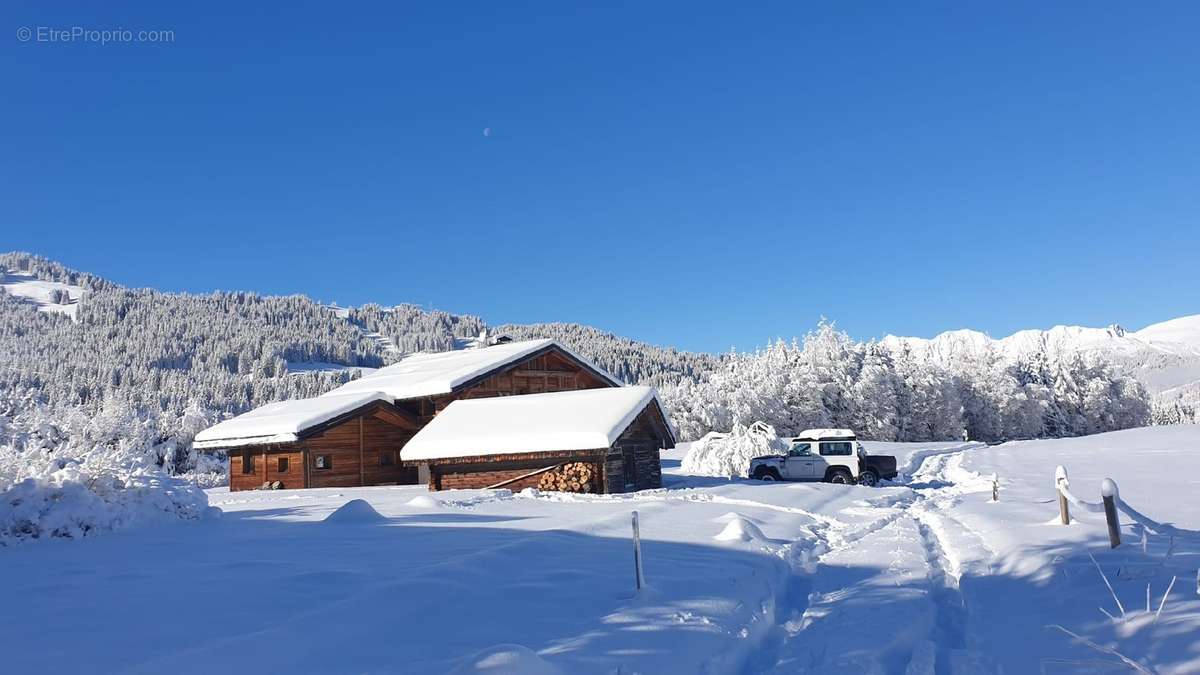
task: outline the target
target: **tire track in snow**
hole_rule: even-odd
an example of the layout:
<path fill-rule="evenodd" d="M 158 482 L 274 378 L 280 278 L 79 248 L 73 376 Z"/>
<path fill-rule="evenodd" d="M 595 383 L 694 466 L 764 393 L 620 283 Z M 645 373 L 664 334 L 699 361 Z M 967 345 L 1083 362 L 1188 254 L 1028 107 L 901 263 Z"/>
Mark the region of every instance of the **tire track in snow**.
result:
<path fill-rule="evenodd" d="M 914 473 L 911 486 L 919 496 L 904 513 L 916 522 L 927 555 L 929 591 L 934 613 L 934 620 L 928 643 L 915 648 L 906 671 L 906 675 L 929 674 L 945 675 L 959 672 L 964 668 L 973 673 L 994 672 L 994 668 L 980 654 L 971 652 L 968 626 L 970 612 L 960 585 L 966 562 L 988 561 L 988 572 L 994 552 L 981 535 L 950 514 L 950 510 L 964 495 L 989 491 L 991 482 L 977 474 L 962 469 L 963 453 L 935 455 L 925 458 Z M 981 549 L 982 556 L 968 557 L 970 546 L 957 543 L 946 531 L 951 527 L 964 534 Z"/>
<path fill-rule="evenodd" d="M 967 617 L 967 610 L 959 586 L 959 578 L 953 570 L 946 554 L 946 546 L 935 529 L 929 526 L 921 515 L 913 515 L 925 549 L 929 571 L 930 596 L 933 602 L 935 611 L 934 632 L 931 638 L 941 651 L 946 649 L 959 650 L 966 648 L 965 624 Z M 944 659 L 939 657 L 936 662 L 942 663 Z"/>
<path fill-rule="evenodd" d="M 959 531 L 991 557 L 986 540 L 948 512 L 963 495 L 990 490 L 990 481 L 961 468 L 962 453 L 976 446 L 970 445 L 955 450 L 925 455 L 907 483 L 908 493 L 880 496 L 872 507 L 883 514 L 865 523 L 855 524 L 803 508 L 723 495 L 695 489 L 664 489 L 624 495 L 577 495 L 497 492 L 444 502 L 445 506 L 470 509 L 485 503 L 518 499 L 536 499 L 566 503 L 706 503 L 772 511 L 805 517 L 813 523 L 802 528 L 805 536 L 784 546 L 780 553 L 793 569 L 792 578 L 777 598 L 773 613 L 779 623 L 774 637 L 767 638 L 758 655 L 745 665 L 745 672 L 789 671 L 797 666 L 815 673 L 831 663 L 818 660 L 805 663 L 783 662 L 783 654 L 813 653 L 798 643 L 790 646 L 788 641 L 807 637 L 804 633 L 813 622 L 828 621 L 828 613 L 836 614 L 842 593 L 862 592 L 862 580 L 839 590 L 836 578 L 823 594 L 812 594 L 813 586 L 824 576 L 823 563 L 835 574 L 846 566 L 831 562 L 850 553 L 866 539 L 892 539 L 911 553 L 895 550 L 904 573 L 913 572 L 895 586 L 926 595 L 928 601 L 913 608 L 927 607 L 924 617 L 912 616 L 913 626 L 928 622 L 927 634 L 907 647 L 902 643 L 876 655 L 858 655 L 862 658 L 875 658 L 883 671 L 915 675 L 955 673 L 959 663 L 976 662 L 975 672 L 989 672 L 970 651 L 966 623 L 970 615 L 958 586 L 965 552 L 956 543 Z M 897 562 L 879 575 L 895 575 Z M 837 654 L 809 655 L 820 660 Z M 868 643 L 876 636 L 865 635 Z"/>
<path fill-rule="evenodd" d="M 995 672 L 979 655 L 971 652 L 968 628 L 969 611 L 959 585 L 965 559 L 979 557 L 991 559 L 992 552 L 985 539 L 948 512 L 964 495 L 990 490 L 990 481 L 961 468 L 962 452 L 978 446 L 971 444 L 952 451 L 924 455 L 905 486 L 911 490 L 911 497 L 891 500 L 876 507 L 890 512 L 857 528 L 837 520 L 838 526 L 819 524 L 812 529 L 821 542 L 815 547 L 804 548 L 798 561 L 802 566 L 793 565 L 796 576 L 807 575 L 807 586 L 817 585 L 824 576 L 832 575 L 832 586 L 822 594 L 803 599 L 803 606 L 792 607 L 793 619 L 786 623 L 787 633 L 774 648 L 774 668 L 778 673 L 796 669 L 817 671 L 838 665 L 831 661 L 796 662 L 795 655 L 807 652 L 801 643 L 789 645 L 788 640 L 803 640 L 816 622 L 836 620 L 825 617 L 838 612 L 839 599 L 863 592 L 863 588 L 897 572 L 896 567 L 917 574 L 895 582 L 896 588 L 920 589 L 928 595 L 927 634 L 907 647 L 894 645 L 888 650 L 859 658 L 875 658 L 879 671 L 914 675 L 941 675 L 967 668 L 974 673 Z M 922 563 L 904 557 L 894 560 L 891 567 L 868 579 L 852 581 L 850 586 L 837 587 L 846 566 L 837 564 L 862 541 L 886 531 L 909 539 L 923 555 L 924 573 L 910 565 Z M 883 636 L 864 635 L 864 641 L 887 643 Z M 956 535 L 961 533 L 971 543 L 963 548 Z M 912 615 L 910 625 L 920 625 L 921 619 Z M 896 554 L 900 553 L 901 542 L 897 542 Z M 820 607 L 809 609 L 814 602 Z"/>

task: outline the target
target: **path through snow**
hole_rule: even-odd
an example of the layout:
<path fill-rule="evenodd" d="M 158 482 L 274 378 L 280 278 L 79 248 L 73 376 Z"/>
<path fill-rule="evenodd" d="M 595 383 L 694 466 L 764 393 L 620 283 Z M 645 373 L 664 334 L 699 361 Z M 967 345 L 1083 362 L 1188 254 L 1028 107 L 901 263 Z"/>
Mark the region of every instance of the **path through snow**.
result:
<path fill-rule="evenodd" d="M 959 589 L 959 579 L 967 568 L 986 570 L 992 554 L 983 538 L 953 517 L 953 507 L 964 496 L 990 492 L 992 482 L 962 468 L 962 452 L 976 446 L 972 444 L 919 456 L 906 493 L 867 498 L 861 508 L 875 510 L 878 516 L 864 525 L 850 526 L 837 520 L 825 521 L 813 529 L 819 540 L 817 557 L 797 568 L 798 584 L 808 587 L 807 595 L 792 594 L 791 616 L 783 623 L 781 635 L 765 660 L 773 661 L 772 672 L 873 673 L 936 674 L 951 673 L 995 673 L 995 666 L 973 646 L 967 629 L 968 607 Z M 761 661 L 750 665 L 755 671 L 768 664 Z"/>

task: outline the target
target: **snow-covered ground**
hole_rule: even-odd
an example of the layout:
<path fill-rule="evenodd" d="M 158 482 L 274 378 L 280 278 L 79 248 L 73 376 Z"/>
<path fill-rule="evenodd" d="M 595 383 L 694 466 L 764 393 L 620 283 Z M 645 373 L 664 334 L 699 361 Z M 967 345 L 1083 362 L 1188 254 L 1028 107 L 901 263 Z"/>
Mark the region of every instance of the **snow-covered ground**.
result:
<path fill-rule="evenodd" d="M 219 518 L 132 530 L 80 541 L 51 541 L 0 550 L 0 577 L 10 580 L 0 611 L 0 649 L 7 672 L 386 672 L 657 673 L 1058 673 L 1131 672 L 1118 657 L 1077 642 L 1054 624 L 1162 673 L 1200 672 L 1200 606 L 1195 577 L 1200 558 L 1200 451 L 1200 427 L 1138 429 L 1086 438 L 986 446 L 959 443 L 868 445 L 870 452 L 893 451 L 910 470 L 904 483 L 883 488 L 731 480 L 682 474 L 682 448 L 664 455 L 665 489 L 611 497 L 467 490 L 428 494 L 421 486 L 236 493 L 210 490 L 210 503 L 226 512 Z M 1128 504 L 1168 527 L 1149 536 L 1143 554 L 1139 526 L 1125 525 L 1126 546 L 1109 551 L 1102 516 L 1079 511 L 1072 526 L 1059 525 L 1052 481 L 1055 464 L 1066 465 L 1075 494 L 1095 502 L 1103 475 L 1115 477 Z M 629 514 L 639 511 L 647 589 L 635 594 Z M 1145 611 L 1147 582 L 1156 608 L 1172 576 L 1179 577 L 1157 622 Z M 1088 554 L 1094 555 L 1128 614 L 1123 618 Z M 991 502 L 991 473 L 1000 474 L 1000 502 Z"/>
<path fill-rule="evenodd" d="M 20 298 L 35 305 L 39 311 L 61 313 L 75 319 L 79 300 L 84 293 L 84 288 L 57 282 L 40 280 L 31 275 L 10 273 L 0 275 L 0 285 L 9 295 Z M 60 293 L 60 301 L 55 303 L 53 295 L 56 291 Z"/>

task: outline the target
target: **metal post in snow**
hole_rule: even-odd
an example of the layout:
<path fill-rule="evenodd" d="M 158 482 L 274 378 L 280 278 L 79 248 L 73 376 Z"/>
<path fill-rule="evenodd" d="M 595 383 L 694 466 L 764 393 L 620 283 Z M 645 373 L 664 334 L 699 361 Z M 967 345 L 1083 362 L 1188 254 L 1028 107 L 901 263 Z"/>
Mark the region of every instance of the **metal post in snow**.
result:
<path fill-rule="evenodd" d="M 1120 535 L 1120 526 L 1116 508 L 1116 499 L 1120 497 L 1116 482 L 1109 478 L 1105 478 L 1101 486 L 1101 491 L 1111 548 L 1116 548 L 1121 544 Z"/>
<path fill-rule="evenodd" d="M 1060 518 L 1063 525 L 1070 525 L 1069 503 L 1066 497 L 1062 490 L 1069 485 L 1066 468 L 1060 465 L 1056 467 L 1055 476 L 1055 485 L 1058 498 L 1060 513 Z"/>
<path fill-rule="evenodd" d="M 635 579 L 636 589 L 640 591 L 644 585 L 644 580 L 640 539 L 639 520 L 638 511 L 632 511 L 632 526 L 634 549 Z"/>

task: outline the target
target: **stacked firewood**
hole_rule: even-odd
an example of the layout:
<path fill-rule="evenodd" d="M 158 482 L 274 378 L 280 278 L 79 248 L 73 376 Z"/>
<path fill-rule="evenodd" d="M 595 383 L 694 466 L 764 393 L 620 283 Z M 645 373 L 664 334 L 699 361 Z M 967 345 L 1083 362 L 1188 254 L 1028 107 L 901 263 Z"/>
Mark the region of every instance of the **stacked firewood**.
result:
<path fill-rule="evenodd" d="M 594 465 L 584 462 L 567 463 L 541 475 L 538 486 L 540 490 L 585 493 L 591 493 L 595 491 L 596 471 Z"/>

